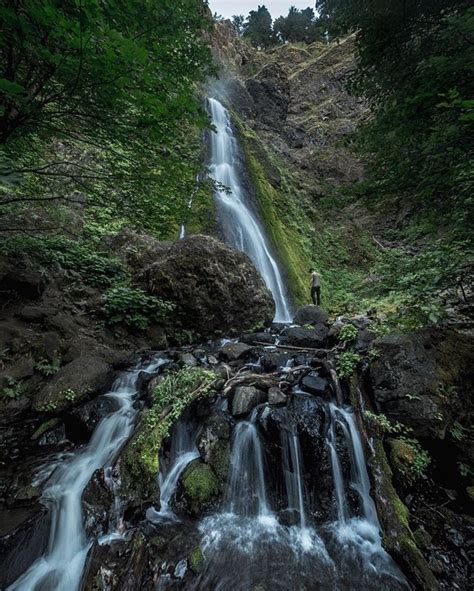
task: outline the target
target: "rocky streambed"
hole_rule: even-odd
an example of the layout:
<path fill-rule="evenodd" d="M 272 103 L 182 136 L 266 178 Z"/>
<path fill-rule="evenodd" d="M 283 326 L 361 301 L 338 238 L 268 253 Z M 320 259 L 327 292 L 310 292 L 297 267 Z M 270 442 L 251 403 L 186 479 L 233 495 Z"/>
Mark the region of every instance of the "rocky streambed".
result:
<path fill-rule="evenodd" d="M 466 505 L 460 489 L 451 489 L 434 473 L 407 487 L 401 475 L 410 465 L 410 451 L 396 454 L 403 445 L 413 448 L 413 441 L 385 427 L 376 411 L 382 403 L 402 421 L 406 401 L 394 387 L 403 388 L 396 371 L 418 374 L 418 392 L 423 392 L 423 362 L 433 364 L 425 379 L 443 362 L 438 358 L 407 360 L 408 347 L 386 337 L 376 340 L 367 317 L 328 324 L 327 314 L 312 305 L 299 311 L 293 326 L 275 325 L 268 330 L 181 348 L 142 353 L 109 379 L 106 394 L 81 403 L 43 424 L 37 445 L 24 462 L 9 466 L 9 483 L 5 494 L 4 531 L 0 544 L 4 565 L 1 586 L 12 589 L 346 589 L 468 588 L 469 541 L 473 525 L 463 513 Z M 411 428 L 429 430 L 436 417 L 414 414 Z M 350 324 L 351 340 L 341 339 L 341 330 Z M 434 449 L 432 461 L 436 470 L 442 470 L 442 464 Z M 354 363 L 350 372 L 340 358 Z M 425 387 L 426 401 L 434 402 Z M 403 369 L 397 363 L 397 356 L 403 358 Z M 435 448 L 434 437 L 425 440 Z"/>

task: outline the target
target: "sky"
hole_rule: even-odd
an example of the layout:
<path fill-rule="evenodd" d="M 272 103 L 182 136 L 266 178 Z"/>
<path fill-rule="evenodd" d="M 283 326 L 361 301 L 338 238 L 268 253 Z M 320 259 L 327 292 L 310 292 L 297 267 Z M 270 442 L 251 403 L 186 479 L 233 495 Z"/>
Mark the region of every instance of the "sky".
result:
<path fill-rule="evenodd" d="M 226 18 L 228 18 L 235 14 L 242 14 L 246 16 L 252 10 L 257 9 L 258 5 L 265 5 L 274 19 L 281 15 L 287 15 L 289 9 L 292 5 L 298 8 L 306 8 L 309 6 L 314 8 L 315 0 L 209 0 L 210 7 L 213 13 L 217 13 Z"/>

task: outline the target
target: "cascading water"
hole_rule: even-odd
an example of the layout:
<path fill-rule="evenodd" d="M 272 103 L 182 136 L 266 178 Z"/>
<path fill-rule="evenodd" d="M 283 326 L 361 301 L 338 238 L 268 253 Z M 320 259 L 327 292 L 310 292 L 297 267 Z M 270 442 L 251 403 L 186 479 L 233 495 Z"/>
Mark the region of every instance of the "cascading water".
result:
<path fill-rule="evenodd" d="M 199 453 L 196 447 L 196 430 L 193 425 L 182 418 L 174 426 L 171 439 L 171 444 L 170 457 L 168 462 L 162 457 L 160 463 L 160 470 L 158 478 L 160 490 L 160 511 L 153 508 L 148 509 L 145 516 L 151 521 L 157 523 L 168 520 L 173 520 L 177 519 L 170 507 L 170 502 L 173 495 L 176 490 L 180 477 L 190 462 L 199 457 Z"/>
<path fill-rule="evenodd" d="M 250 206 L 242 184 L 237 166 L 237 141 L 234 136 L 229 113 L 221 103 L 215 98 L 209 98 L 208 103 L 211 116 L 215 131 L 211 138 L 210 176 L 221 185 L 215 194 L 224 237 L 226 243 L 244 252 L 250 257 L 261 274 L 266 284 L 272 293 L 276 305 L 275 322 L 291 322 L 290 307 L 285 292 L 284 283 L 277 263 L 271 252 L 264 230 Z"/>
<path fill-rule="evenodd" d="M 8 587 L 8 591 L 41 591 L 45 590 L 64 591 L 76 591 L 79 586 L 87 554 L 92 543 L 84 529 L 81 499 L 84 489 L 96 470 L 111 465 L 122 447 L 132 433 L 136 411 L 133 406 L 139 375 L 142 371 L 151 372 L 156 371 L 166 360 L 158 358 L 129 372 L 123 373 L 116 381 L 107 396 L 113 398 L 118 407 L 116 411 L 105 417 L 98 425 L 89 443 L 79 452 L 56 466 L 43 493 L 42 500 L 51 509 L 51 524 L 48 547 L 46 553 L 32 564 L 20 578 Z"/>

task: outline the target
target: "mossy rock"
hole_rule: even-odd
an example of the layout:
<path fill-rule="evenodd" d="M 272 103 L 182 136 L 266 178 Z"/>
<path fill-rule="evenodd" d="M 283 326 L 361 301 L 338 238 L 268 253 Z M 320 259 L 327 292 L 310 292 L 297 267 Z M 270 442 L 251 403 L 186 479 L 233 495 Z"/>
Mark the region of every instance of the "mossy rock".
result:
<path fill-rule="evenodd" d="M 201 548 L 197 545 L 191 552 L 188 557 L 189 565 L 192 571 L 196 574 L 198 574 L 202 572 L 204 565 L 204 557 Z"/>
<path fill-rule="evenodd" d="M 213 498 L 219 494 L 220 488 L 220 484 L 215 472 L 206 464 L 198 461 L 192 463 L 185 471 L 182 481 L 184 495 L 187 501 L 191 512 L 196 515 L 202 512 Z"/>
<path fill-rule="evenodd" d="M 122 494 L 135 503 L 154 501 L 159 498 L 159 490 L 157 477 L 159 469 L 159 450 L 161 446 L 162 434 L 160 425 L 146 420 L 150 411 L 145 411 L 142 416 L 137 430 L 126 446 L 120 458 L 120 474 Z"/>

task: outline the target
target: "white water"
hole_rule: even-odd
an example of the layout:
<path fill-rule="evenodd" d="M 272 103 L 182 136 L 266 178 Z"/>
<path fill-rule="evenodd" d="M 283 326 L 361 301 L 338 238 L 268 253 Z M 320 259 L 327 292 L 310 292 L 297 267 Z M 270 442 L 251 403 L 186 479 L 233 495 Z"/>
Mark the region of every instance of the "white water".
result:
<path fill-rule="evenodd" d="M 250 257 L 261 274 L 274 299 L 276 308 L 275 317 L 275 322 L 291 322 L 291 315 L 282 277 L 276 261 L 272 255 L 263 228 L 249 207 L 241 182 L 236 164 L 237 160 L 237 146 L 232 127 L 229 113 L 221 103 L 213 97 L 208 100 L 212 121 L 217 133 L 212 134 L 211 149 L 210 176 L 223 187 L 217 190 L 215 195 L 223 225 L 224 240 L 230 245 L 244 252 Z M 230 193 L 224 189 L 229 188 Z"/>
<path fill-rule="evenodd" d="M 84 530 L 81 499 L 84 489 L 97 469 L 109 466 L 115 459 L 122 446 L 132 434 L 136 412 L 133 406 L 138 377 L 141 371 L 153 372 L 166 361 L 161 358 L 144 366 L 122 374 L 115 382 L 110 392 L 106 395 L 114 399 L 119 409 L 105 417 L 98 425 L 89 443 L 79 452 L 58 466 L 51 476 L 42 496 L 42 501 L 51 508 L 51 525 L 48 547 L 45 554 L 34 562 L 20 578 L 8 587 L 8 591 L 76 591 L 80 583 L 87 554 L 92 543 Z"/>
<path fill-rule="evenodd" d="M 249 517 L 256 516 L 263 521 L 275 519 L 269 507 L 266 492 L 263 452 L 257 429 L 255 424 L 257 412 L 253 411 L 250 421 L 241 421 L 235 428 L 234 438 L 230 460 L 227 497 L 227 508 L 230 513 Z"/>
<path fill-rule="evenodd" d="M 177 487 L 180 477 L 190 462 L 196 459 L 200 456 L 195 444 L 196 434 L 195 429 L 183 420 L 177 422 L 173 430 L 171 442 L 170 459 L 169 463 L 165 462 L 163 457 L 161 460 L 158 479 L 160 490 L 160 511 L 153 508 L 147 509 L 146 516 L 151 522 L 159 522 L 165 520 L 173 520 L 178 519 L 169 506 L 171 499 Z"/>

